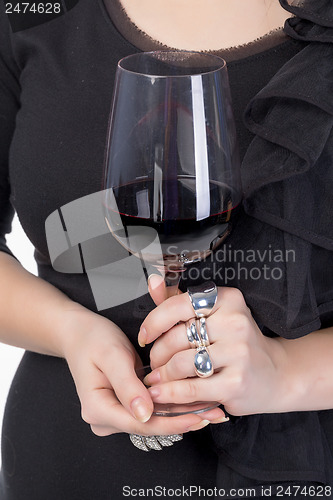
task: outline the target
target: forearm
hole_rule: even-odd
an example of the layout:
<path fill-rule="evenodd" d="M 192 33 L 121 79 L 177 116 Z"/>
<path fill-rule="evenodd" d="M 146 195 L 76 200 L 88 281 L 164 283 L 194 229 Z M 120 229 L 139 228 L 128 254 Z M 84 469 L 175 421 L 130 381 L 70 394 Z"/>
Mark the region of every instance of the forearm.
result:
<path fill-rule="evenodd" d="M 72 308 L 81 307 L 53 286 L 26 271 L 13 257 L 0 251 L 0 342 L 5 343 L 40 353 L 62 357 L 64 336 L 66 335 L 66 324 L 67 312 Z"/>
<path fill-rule="evenodd" d="M 291 340 L 280 338 L 276 340 L 282 348 L 281 376 L 282 380 L 282 390 L 280 395 L 283 407 L 281 411 L 306 411 L 328 409 L 333 408 L 333 327 L 327 329 L 316 331 L 302 338 Z"/>

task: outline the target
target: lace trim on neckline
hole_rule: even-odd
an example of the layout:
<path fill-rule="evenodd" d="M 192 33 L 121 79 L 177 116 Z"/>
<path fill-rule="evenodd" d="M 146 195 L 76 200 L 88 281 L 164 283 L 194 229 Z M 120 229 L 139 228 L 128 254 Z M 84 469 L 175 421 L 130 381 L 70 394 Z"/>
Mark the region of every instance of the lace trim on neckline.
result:
<path fill-rule="evenodd" d="M 181 50 L 181 49 L 169 46 L 153 38 L 137 26 L 128 15 L 126 11 L 122 5 L 120 0 L 101 0 L 110 21 L 125 39 L 134 46 L 144 51 L 161 50 Z M 227 61 L 231 61 L 257 54 L 261 52 L 274 47 L 288 40 L 288 36 L 283 32 L 283 27 L 278 27 L 252 41 L 226 48 L 218 49 L 198 50 L 198 52 L 217 55 L 223 57 Z"/>

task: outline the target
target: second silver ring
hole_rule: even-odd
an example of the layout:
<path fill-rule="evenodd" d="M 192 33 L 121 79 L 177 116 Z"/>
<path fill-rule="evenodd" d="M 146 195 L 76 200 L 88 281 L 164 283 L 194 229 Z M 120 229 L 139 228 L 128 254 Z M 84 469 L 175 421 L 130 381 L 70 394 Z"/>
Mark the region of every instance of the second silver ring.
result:
<path fill-rule="evenodd" d="M 213 364 L 209 355 L 207 348 L 210 344 L 207 332 L 206 323 L 206 318 L 202 318 L 198 319 L 194 319 L 186 322 L 186 331 L 187 337 L 191 347 L 197 351 L 195 355 L 194 362 L 195 372 L 197 376 L 202 377 L 207 377 L 211 376 L 214 372 Z"/>
<path fill-rule="evenodd" d="M 190 346 L 190 347 L 194 349 L 200 347 L 201 343 L 196 324 L 196 320 L 192 318 L 192 320 L 187 321 L 185 326 L 186 326 L 187 339 L 188 339 Z"/>
<path fill-rule="evenodd" d="M 205 317 L 201 317 L 198 321 L 197 319 L 197 323 L 199 323 L 199 338 L 200 336 L 201 345 L 205 346 L 206 347 L 210 345 L 210 342 L 208 336 L 207 330 L 206 319 Z"/>
<path fill-rule="evenodd" d="M 187 321 L 185 325 L 186 329 L 187 338 L 191 348 L 208 347 L 210 344 L 207 331 L 206 318 L 203 317 L 199 319 L 194 319 Z"/>

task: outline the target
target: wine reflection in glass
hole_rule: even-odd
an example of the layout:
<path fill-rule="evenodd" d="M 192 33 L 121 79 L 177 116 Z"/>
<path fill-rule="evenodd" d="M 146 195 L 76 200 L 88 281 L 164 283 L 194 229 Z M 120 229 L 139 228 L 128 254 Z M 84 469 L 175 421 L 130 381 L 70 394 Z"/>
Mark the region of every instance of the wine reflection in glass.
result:
<path fill-rule="evenodd" d="M 241 199 L 241 190 L 239 161 L 226 64 L 224 60 L 216 56 L 186 51 L 161 51 L 135 54 L 122 59 L 118 64 L 109 128 L 104 183 L 103 200 L 105 219 L 111 232 L 121 245 L 144 262 L 145 267 L 153 266 L 165 278 L 165 298 L 177 293 L 179 281 L 183 271 L 191 264 L 204 259 L 228 236 Z M 208 401 L 184 405 L 156 405 L 154 415 L 173 416 L 191 412 L 201 412 L 220 404 Z"/>

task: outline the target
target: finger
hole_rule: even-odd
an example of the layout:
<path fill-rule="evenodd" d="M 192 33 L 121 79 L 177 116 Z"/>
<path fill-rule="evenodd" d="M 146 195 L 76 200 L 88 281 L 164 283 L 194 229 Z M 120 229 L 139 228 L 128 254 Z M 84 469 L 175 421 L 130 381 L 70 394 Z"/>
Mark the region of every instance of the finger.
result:
<path fill-rule="evenodd" d="M 181 323 L 172 328 L 167 332 L 156 340 L 153 345 L 150 352 L 150 356 L 151 364 L 152 368 L 161 366 L 167 363 L 171 358 L 174 355 L 178 352 L 188 349 L 190 346 L 186 333 L 187 327 L 185 323 Z"/>
<path fill-rule="evenodd" d="M 188 339 L 187 332 L 187 328 L 195 321 L 192 317 L 187 323 L 181 323 L 175 326 L 156 340 L 151 348 L 150 355 L 151 364 L 152 368 L 158 367 L 165 364 L 178 352 L 186 350 L 192 347 Z M 224 341 L 230 340 L 229 329 L 224 330 L 223 323 L 223 319 L 218 319 L 216 322 L 214 316 L 206 319 L 206 328 L 208 337 L 211 344 L 219 340 L 221 336 L 225 337 Z"/>
<path fill-rule="evenodd" d="M 151 416 L 153 409 L 153 404 L 147 389 L 136 374 L 134 364 L 138 362 L 133 356 L 132 352 L 114 347 L 112 352 L 106 352 L 103 359 L 100 360 L 98 366 L 93 363 L 77 364 L 74 378 L 81 403 L 84 408 L 84 412 L 90 413 L 90 407 L 92 404 L 89 398 L 92 392 L 98 389 L 110 389 L 112 394 L 116 394 L 113 399 L 113 403 L 119 402 L 137 419 L 142 422 L 147 421 Z"/>
<path fill-rule="evenodd" d="M 141 346 L 153 341 L 163 333 L 167 332 L 171 328 L 180 321 L 185 322 L 193 317 L 194 312 L 187 293 L 173 296 L 164 301 L 148 314 L 141 326 L 138 339 Z"/>
<path fill-rule="evenodd" d="M 131 354 L 123 351 L 118 352 L 114 351 L 104 359 L 103 365 L 99 367 L 110 381 L 113 389 L 117 397 L 121 403 L 135 418 L 141 422 L 147 422 L 151 416 L 153 409 L 153 404 L 147 389 L 140 379 L 136 376 L 134 364 Z"/>
<path fill-rule="evenodd" d="M 163 435 L 159 430 L 157 435 L 157 432 L 152 429 L 148 431 L 147 427 L 144 431 L 128 432 L 128 434 L 137 434 L 149 436 L 155 435 L 156 436 L 178 434 L 182 434 L 190 431 L 199 430 L 207 425 L 207 421 L 211 424 L 215 424 L 227 422 L 229 421 L 229 417 L 226 417 L 224 412 L 221 409 L 217 408 L 215 409 L 206 411 L 199 414 L 201 420 L 190 426 L 187 425 L 185 431 L 176 431 L 173 429 L 169 431 L 163 431 Z M 90 425 L 91 428 L 94 434 L 100 437 L 103 437 L 123 432 L 123 431 L 115 428 L 115 427 L 106 426 Z"/>
<path fill-rule="evenodd" d="M 224 315 L 223 312 L 216 311 L 213 315 L 206 319 L 206 331 L 210 344 L 213 345 L 217 342 L 225 349 L 230 346 L 234 351 L 234 358 L 244 355 L 244 342 L 248 338 L 249 332 L 251 332 L 253 320 L 251 316 L 247 314 L 237 312 L 229 315 Z M 192 348 L 192 346 L 188 340 L 187 331 L 187 327 L 193 323 L 194 317 L 189 322 L 176 325 L 156 340 L 153 345 L 150 352 L 151 367 L 154 368 L 164 365 L 178 352 Z M 198 322 L 196 322 L 197 327 L 199 328 Z"/>
<path fill-rule="evenodd" d="M 154 402 L 166 404 L 172 402 L 176 404 L 185 404 L 197 401 L 215 401 L 222 402 L 227 400 L 227 396 L 225 387 L 222 387 L 221 378 L 222 371 L 218 373 L 214 373 L 211 377 L 204 379 L 197 377 L 189 378 L 165 383 L 150 387 L 148 390 Z"/>
<path fill-rule="evenodd" d="M 176 353 L 167 363 L 151 371 L 144 379 L 144 384 L 149 386 L 193 377 L 197 377 L 194 360 L 197 353 L 197 349 L 188 349 Z M 232 346 L 224 346 L 222 342 L 218 342 L 212 345 L 211 345 L 206 348 L 214 369 L 215 373 L 223 368 L 232 364 L 235 359 L 235 354 Z"/>
<path fill-rule="evenodd" d="M 224 412 L 220 407 L 216 407 L 216 408 L 205 411 L 199 413 L 202 419 L 209 420 L 212 424 L 225 422 L 229 420 L 228 416 L 227 418 Z M 217 403 L 213 402 L 212 401 L 212 405 Z"/>
<path fill-rule="evenodd" d="M 95 413 L 90 413 L 90 415 L 84 415 L 84 420 L 90 424 L 93 431 L 98 435 L 105 436 L 113 433 L 122 432 L 144 435 L 156 435 L 181 434 L 190 431 L 192 426 L 199 426 L 203 420 L 207 420 L 204 412 L 197 414 L 189 414 L 170 418 L 162 417 L 152 416 L 148 422 L 142 423 L 133 418 L 120 403 L 114 403 L 112 395 L 105 390 L 96 391 L 93 396 L 94 402 Z M 221 408 L 217 408 L 206 413 L 213 420 L 226 416 Z"/>
<path fill-rule="evenodd" d="M 165 288 L 166 288 L 165 282 L 163 277 L 159 275 L 155 274 L 151 274 L 148 279 L 148 289 L 152 299 L 156 305 L 158 305 L 162 303 L 166 298 L 166 292 Z"/>
<path fill-rule="evenodd" d="M 91 429 L 96 436 L 103 437 L 108 436 L 112 434 L 115 434 L 120 433 L 120 430 L 110 426 L 90 425 Z"/>
<path fill-rule="evenodd" d="M 180 321 L 185 322 L 194 317 L 194 311 L 187 292 L 179 295 L 171 297 L 163 302 L 148 314 L 141 326 L 139 334 L 139 341 L 140 345 L 144 345 L 153 341 L 169 330 Z M 214 313 L 209 317 L 213 318 L 218 313 L 222 311 L 224 315 L 228 315 L 237 312 L 247 313 L 248 311 L 243 295 L 237 288 L 218 287 L 218 298 L 214 309 Z"/>

